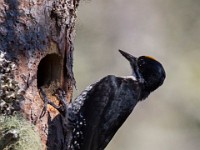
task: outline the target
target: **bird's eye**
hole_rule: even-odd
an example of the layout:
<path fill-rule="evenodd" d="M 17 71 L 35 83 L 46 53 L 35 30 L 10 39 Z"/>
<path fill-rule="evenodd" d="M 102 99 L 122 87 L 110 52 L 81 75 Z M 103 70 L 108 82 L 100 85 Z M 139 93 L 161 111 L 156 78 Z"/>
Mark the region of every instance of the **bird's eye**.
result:
<path fill-rule="evenodd" d="M 139 67 L 142 67 L 145 63 L 144 59 L 141 59 L 139 62 Z"/>

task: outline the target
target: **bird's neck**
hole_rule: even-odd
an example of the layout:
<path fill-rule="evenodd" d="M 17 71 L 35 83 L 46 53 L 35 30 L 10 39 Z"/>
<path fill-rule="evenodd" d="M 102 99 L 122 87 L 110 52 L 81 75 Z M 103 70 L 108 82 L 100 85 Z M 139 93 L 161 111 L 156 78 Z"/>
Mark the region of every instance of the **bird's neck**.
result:
<path fill-rule="evenodd" d="M 143 100 L 149 96 L 150 92 L 145 88 L 145 84 L 143 78 L 139 79 L 138 79 L 133 75 L 131 76 L 123 76 L 123 78 L 128 79 L 132 79 L 134 81 L 138 82 L 141 86 L 141 91 L 139 100 Z"/>

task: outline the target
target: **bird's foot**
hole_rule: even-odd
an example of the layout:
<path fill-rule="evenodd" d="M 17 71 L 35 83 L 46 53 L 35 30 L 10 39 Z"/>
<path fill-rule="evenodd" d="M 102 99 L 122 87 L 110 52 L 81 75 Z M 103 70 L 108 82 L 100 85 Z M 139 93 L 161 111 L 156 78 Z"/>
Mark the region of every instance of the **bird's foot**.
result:
<path fill-rule="evenodd" d="M 68 109 L 68 105 L 66 100 L 67 100 L 66 96 L 66 92 L 63 90 L 59 88 L 55 91 L 54 96 L 56 96 L 57 99 L 61 102 L 61 106 L 60 106 L 58 111 L 63 115 L 66 116 L 67 111 Z"/>
<path fill-rule="evenodd" d="M 48 99 L 48 98 L 43 88 L 41 87 L 40 86 L 39 91 L 40 96 L 44 103 L 44 106 L 41 113 L 39 118 L 42 118 L 46 113 L 47 109 L 47 105 L 49 104 L 53 107 L 59 111 L 60 111 L 61 107 L 60 109 L 60 106 L 58 106 Z"/>

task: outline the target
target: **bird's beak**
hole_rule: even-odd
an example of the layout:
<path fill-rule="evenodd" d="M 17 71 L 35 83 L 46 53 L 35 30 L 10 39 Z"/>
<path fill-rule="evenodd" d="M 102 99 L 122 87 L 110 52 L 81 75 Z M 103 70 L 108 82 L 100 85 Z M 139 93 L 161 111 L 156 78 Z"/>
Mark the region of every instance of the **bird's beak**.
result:
<path fill-rule="evenodd" d="M 118 51 L 132 64 L 135 64 L 137 61 L 136 62 L 137 58 L 121 50 Z"/>
<path fill-rule="evenodd" d="M 132 70 L 132 75 L 134 78 L 134 80 L 136 80 L 141 83 L 144 83 L 144 81 L 141 75 L 140 74 L 138 68 L 139 70 L 137 63 L 137 58 L 121 50 L 118 51 L 130 62 L 130 63 Z"/>

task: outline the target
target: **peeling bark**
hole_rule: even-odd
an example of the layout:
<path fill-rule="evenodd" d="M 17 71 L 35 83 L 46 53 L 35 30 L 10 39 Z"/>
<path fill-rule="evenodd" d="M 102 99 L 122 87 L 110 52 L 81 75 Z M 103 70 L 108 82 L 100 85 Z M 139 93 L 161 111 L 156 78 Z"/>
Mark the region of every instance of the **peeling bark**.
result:
<path fill-rule="evenodd" d="M 0 2 L 0 51 L 6 52 L 6 57 L 17 65 L 17 68 L 14 72 L 14 78 L 17 82 L 24 99 L 21 103 L 21 110 L 25 117 L 37 126 L 38 132 L 40 133 L 42 141 L 44 145 L 45 150 L 47 145 L 49 149 L 62 149 L 64 138 L 61 119 L 56 109 L 52 107 L 48 106 L 48 113 L 40 119 L 39 117 L 42 111 L 43 106 L 43 102 L 40 97 L 38 90 L 38 87 L 44 87 L 49 99 L 58 104 L 59 104 L 58 100 L 52 95 L 57 88 L 61 88 L 67 93 L 67 97 L 66 101 L 70 103 L 73 90 L 73 86 L 75 86 L 75 81 L 73 73 L 73 55 L 74 45 L 73 47 L 74 30 L 76 15 L 76 10 L 80 1 L 78 0 L 13 0 L 4 0 Z"/>

